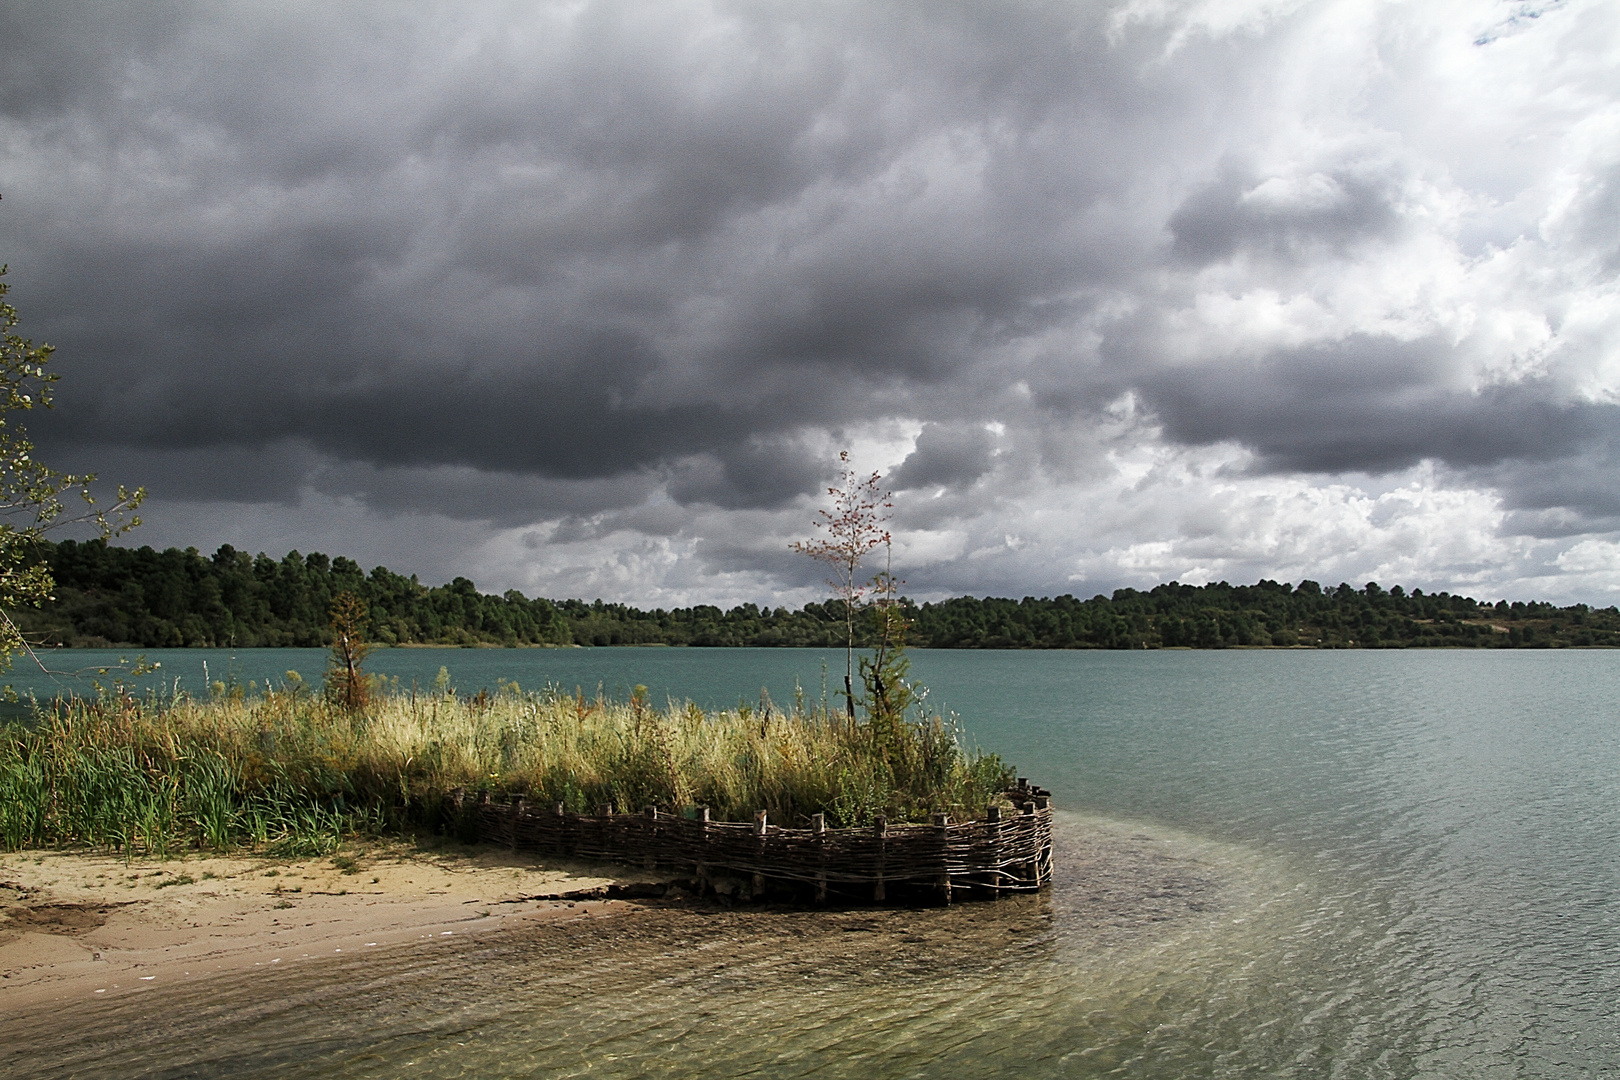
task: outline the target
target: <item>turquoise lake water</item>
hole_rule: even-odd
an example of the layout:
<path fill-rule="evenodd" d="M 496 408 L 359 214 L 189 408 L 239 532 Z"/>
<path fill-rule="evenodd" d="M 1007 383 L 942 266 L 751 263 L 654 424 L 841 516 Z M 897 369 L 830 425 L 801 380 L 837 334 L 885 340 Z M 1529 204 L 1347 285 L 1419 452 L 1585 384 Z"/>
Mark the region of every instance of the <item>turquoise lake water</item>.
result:
<path fill-rule="evenodd" d="M 726 919 L 670 911 L 648 915 L 642 932 L 575 940 L 542 934 L 485 941 L 216 985 L 203 994 L 143 995 L 72 1015 L 72 1030 L 15 1057 L 44 1076 L 656 1076 L 953 1077 L 1001 1076 L 1593 1077 L 1620 1073 L 1620 654 L 1613 652 L 916 652 L 913 671 L 935 702 L 959 714 L 966 740 L 996 751 L 1054 792 L 1060 810 L 1057 887 L 1039 899 L 854 917 L 749 913 Z M 393 650 L 376 653 L 371 669 L 428 685 L 443 664 L 464 693 L 507 679 L 622 694 L 634 685 L 709 705 L 794 697 L 820 698 L 824 659 L 837 684 L 843 655 L 799 650 Z M 151 652 L 168 684 L 199 690 L 205 654 L 211 677 L 263 681 L 294 667 L 313 679 L 324 660 L 320 651 Z M 53 668 L 93 667 L 110 654 L 49 654 Z M 60 683 L 17 669 L 13 685 Z"/>

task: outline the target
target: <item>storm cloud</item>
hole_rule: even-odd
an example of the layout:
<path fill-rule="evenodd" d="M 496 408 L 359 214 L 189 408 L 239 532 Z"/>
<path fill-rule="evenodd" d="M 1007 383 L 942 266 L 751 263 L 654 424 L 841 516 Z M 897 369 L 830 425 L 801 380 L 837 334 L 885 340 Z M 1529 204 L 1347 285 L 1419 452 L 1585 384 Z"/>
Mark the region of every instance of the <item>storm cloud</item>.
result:
<path fill-rule="evenodd" d="M 59 347 L 60 406 L 30 426 L 48 459 L 152 490 L 147 525 L 131 542 L 338 550 L 433 579 L 465 573 L 484 586 L 655 603 L 808 600 L 819 571 L 786 551 L 807 530 L 842 448 L 896 489 L 896 565 L 919 592 L 1086 593 L 1167 580 L 1343 579 L 1606 602 L 1619 585 L 1620 473 L 1611 468 L 1620 421 L 1620 101 L 1608 63 L 1620 31 L 1612 5 L 1135 0 L 1077 4 L 686 3 L 274 5 L 165 3 L 89 10 L 20 3 L 1 11 L 0 236 L 24 330 Z"/>

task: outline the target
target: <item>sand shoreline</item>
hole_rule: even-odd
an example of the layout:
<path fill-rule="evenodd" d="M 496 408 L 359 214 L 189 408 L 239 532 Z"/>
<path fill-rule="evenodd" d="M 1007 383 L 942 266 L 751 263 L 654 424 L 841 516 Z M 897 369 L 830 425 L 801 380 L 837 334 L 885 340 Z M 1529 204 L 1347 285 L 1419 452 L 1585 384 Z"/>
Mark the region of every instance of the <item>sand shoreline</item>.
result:
<path fill-rule="evenodd" d="M 717 971 L 797 972 L 858 982 L 877 972 L 915 971 L 920 979 L 999 965 L 1015 953 L 1032 958 L 1056 947 L 1052 919 L 1062 911 L 1064 949 L 1081 947 L 1093 959 L 1158 948 L 1181 933 L 1229 921 L 1223 875 L 1202 858 L 1126 824 L 1091 821 L 1064 834 L 1053 889 L 994 902 L 939 908 L 799 909 L 773 906 L 727 908 L 677 892 L 665 899 L 614 900 L 606 892 L 649 892 L 667 877 L 622 866 L 548 862 L 495 846 L 426 848 L 398 841 L 312 860 L 195 856 L 127 862 L 103 853 L 36 851 L 0 855 L 0 1042 L 22 1061 L 48 1061 L 54 1047 L 83 1044 L 72 1032 L 122 1016 L 135 1032 L 151 1020 L 201 1032 L 288 992 L 311 993 L 337 979 L 468 977 L 467 956 L 522 955 L 589 998 L 617 978 L 629 988 L 660 980 L 672 986 L 707 985 Z M 195 1010 L 204 1001 L 208 1016 L 171 1017 L 171 1006 Z"/>
<path fill-rule="evenodd" d="M 0 1013 L 12 1019 L 59 1005 L 157 990 L 229 973 L 517 928 L 527 924 L 596 918 L 628 909 L 628 902 L 604 895 L 655 878 L 618 866 L 540 863 L 522 855 L 490 848 L 426 850 L 401 842 L 329 857 L 291 860 L 244 856 L 125 860 L 115 855 L 82 852 L 30 851 L 0 855 Z"/>

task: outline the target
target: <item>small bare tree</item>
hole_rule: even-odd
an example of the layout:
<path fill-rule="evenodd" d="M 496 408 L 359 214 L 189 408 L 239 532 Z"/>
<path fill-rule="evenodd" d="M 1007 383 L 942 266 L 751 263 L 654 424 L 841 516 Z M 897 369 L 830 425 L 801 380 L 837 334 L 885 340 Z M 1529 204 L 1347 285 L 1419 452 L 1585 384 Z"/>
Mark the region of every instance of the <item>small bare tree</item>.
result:
<path fill-rule="evenodd" d="M 832 507 L 820 510 L 815 525 L 824 535 L 791 544 L 791 549 L 831 566 L 833 573 L 827 580 L 843 603 L 846 626 L 846 663 L 845 690 L 847 714 L 853 722 L 855 711 L 853 686 L 854 664 L 855 616 L 872 584 L 859 575 L 862 560 L 875 549 L 891 542 L 890 533 L 882 526 L 891 518 L 892 493 L 882 489 L 879 472 L 862 477 L 849 464 L 849 451 L 842 451 L 839 458 L 843 466 L 838 485 L 827 488 Z"/>
<path fill-rule="evenodd" d="M 370 685 L 361 665 L 371 649 L 362 636 L 368 613 L 366 603 L 352 592 L 344 591 L 333 600 L 330 614 L 333 642 L 326 683 L 329 700 L 352 713 L 363 711 L 370 702 Z"/>

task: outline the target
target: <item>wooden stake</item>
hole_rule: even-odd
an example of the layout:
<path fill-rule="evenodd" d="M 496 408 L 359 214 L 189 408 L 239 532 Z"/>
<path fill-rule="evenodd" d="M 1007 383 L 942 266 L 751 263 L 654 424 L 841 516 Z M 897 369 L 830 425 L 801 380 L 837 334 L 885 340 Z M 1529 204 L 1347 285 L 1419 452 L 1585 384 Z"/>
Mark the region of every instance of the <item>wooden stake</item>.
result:
<path fill-rule="evenodd" d="M 655 869 L 657 862 L 656 852 L 657 836 L 656 823 L 650 837 L 651 843 L 644 859 L 645 868 L 649 870 Z M 645 810 L 645 816 L 650 822 L 657 823 L 659 812 L 656 804 L 648 806 Z"/>
<path fill-rule="evenodd" d="M 710 818 L 710 807 L 704 806 L 696 808 L 694 817 L 697 823 L 698 845 L 699 852 L 706 851 L 708 826 Z M 695 864 L 695 873 L 698 895 L 702 896 L 709 884 L 706 864 L 700 860 Z"/>
<path fill-rule="evenodd" d="M 1027 881 L 1031 887 L 1039 887 L 1039 864 L 1037 859 L 1024 862 L 1024 875 L 1020 880 Z M 1031 800 L 1023 803 L 1021 807 L 1021 816 L 1033 818 L 1036 810 L 1035 802 Z"/>
<path fill-rule="evenodd" d="M 755 835 L 757 839 L 757 851 L 763 856 L 768 828 L 767 810 L 760 809 L 755 816 Z M 752 876 L 752 882 L 753 896 L 757 898 L 764 893 L 765 879 L 762 873 L 756 871 Z"/>
<path fill-rule="evenodd" d="M 876 817 L 874 825 L 874 832 L 879 842 L 879 852 L 877 874 L 873 892 L 874 903 L 883 903 L 886 899 L 886 886 L 884 874 L 886 868 L 887 828 L 887 821 L 886 816 L 881 814 Z"/>
<path fill-rule="evenodd" d="M 817 813 L 811 816 L 811 829 L 818 851 L 818 871 L 816 879 L 816 892 L 815 896 L 817 904 L 825 904 L 827 900 L 827 883 L 825 841 L 826 826 L 824 813 Z"/>
<path fill-rule="evenodd" d="M 993 898 L 999 899 L 1002 891 L 1001 846 L 1001 806 L 991 805 L 986 808 L 986 834 L 990 856 L 991 871 L 990 876 L 990 887 Z"/>

